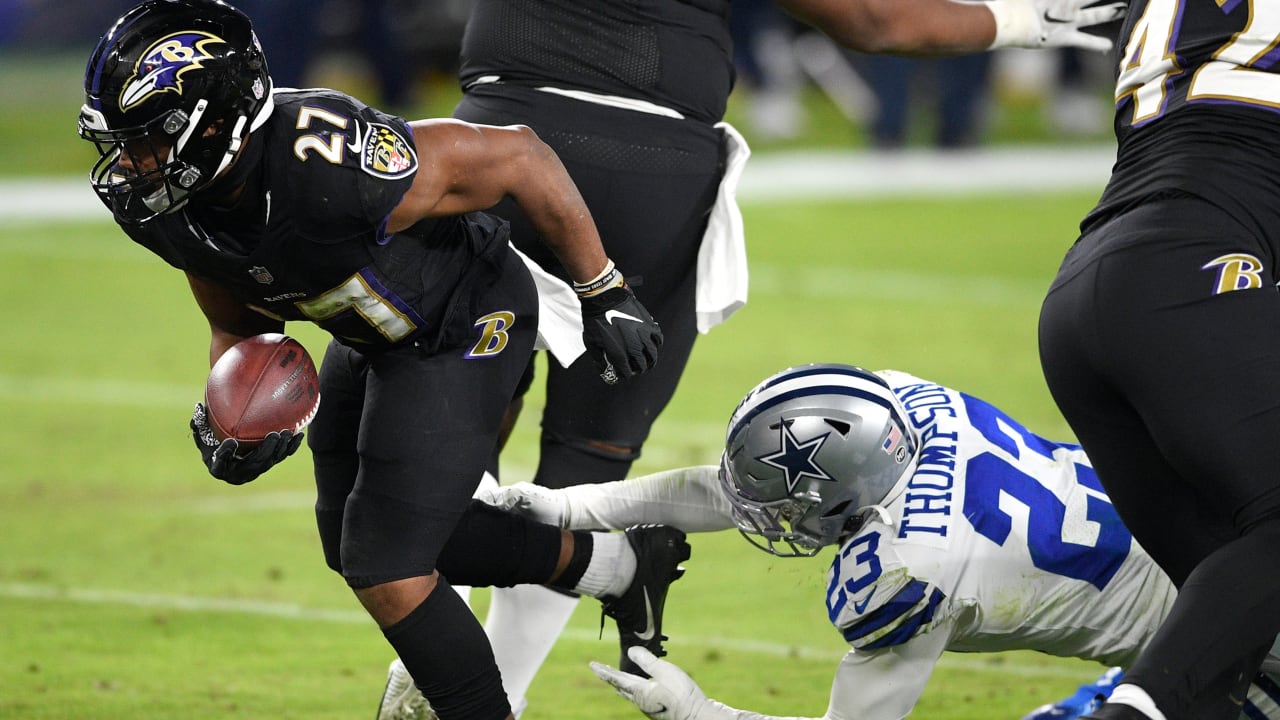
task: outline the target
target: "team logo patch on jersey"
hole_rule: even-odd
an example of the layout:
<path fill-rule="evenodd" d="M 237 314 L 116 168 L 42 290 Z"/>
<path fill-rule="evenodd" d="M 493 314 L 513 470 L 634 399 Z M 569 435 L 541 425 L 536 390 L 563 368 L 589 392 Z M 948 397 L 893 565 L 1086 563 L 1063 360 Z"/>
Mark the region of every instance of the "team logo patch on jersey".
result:
<path fill-rule="evenodd" d="M 206 46 L 216 43 L 226 43 L 221 38 L 202 31 L 183 31 L 168 35 L 154 43 L 143 52 L 134 69 L 134 75 L 120 94 L 119 104 L 122 111 L 126 111 L 159 93 L 172 91 L 182 95 L 182 78 L 187 72 L 200 69 L 203 62 L 213 58 Z"/>
<path fill-rule="evenodd" d="M 1201 267 L 1202 270 L 1217 270 L 1217 279 L 1213 294 L 1218 295 L 1228 292 L 1239 290 L 1257 289 L 1262 287 L 1262 272 L 1265 266 L 1256 256 L 1245 253 L 1230 253 L 1213 259 Z"/>
<path fill-rule="evenodd" d="M 417 167 L 416 155 L 406 140 L 388 126 L 370 122 L 361 156 L 361 167 L 372 176 L 389 179 L 397 179 L 409 176 L 415 172 Z"/>

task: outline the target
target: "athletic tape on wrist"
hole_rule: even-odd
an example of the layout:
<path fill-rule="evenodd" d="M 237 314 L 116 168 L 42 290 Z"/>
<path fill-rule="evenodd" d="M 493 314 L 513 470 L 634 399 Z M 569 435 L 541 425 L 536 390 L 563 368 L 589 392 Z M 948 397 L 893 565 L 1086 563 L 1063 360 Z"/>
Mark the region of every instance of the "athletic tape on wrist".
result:
<path fill-rule="evenodd" d="M 584 283 L 574 283 L 573 288 L 578 297 L 587 297 L 595 295 L 615 287 L 622 287 L 625 283 L 623 276 L 617 269 L 613 261 L 609 260 L 604 269 L 597 277 Z"/>

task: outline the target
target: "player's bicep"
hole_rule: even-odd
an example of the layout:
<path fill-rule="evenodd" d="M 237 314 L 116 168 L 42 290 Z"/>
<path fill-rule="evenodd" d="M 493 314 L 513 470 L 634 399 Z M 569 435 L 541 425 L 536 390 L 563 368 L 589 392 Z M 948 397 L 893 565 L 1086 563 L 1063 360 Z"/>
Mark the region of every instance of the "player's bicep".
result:
<path fill-rule="evenodd" d="M 526 166 L 523 160 L 529 150 L 532 132 L 522 126 L 496 126 L 476 125 L 449 119 L 430 119 L 410 123 L 419 153 L 419 167 L 411 187 L 391 214 L 388 229 L 393 232 L 404 229 L 424 218 L 462 214 L 487 209 L 498 203 L 517 186 Z"/>
<path fill-rule="evenodd" d="M 949 641 L 951 624 L 947 623 L 902 644 L 876 651 L 852 650 L 846 654 L 837 670 L 832 688 L 825 720 L 900 720 L 907 717 L 924 691 L 933 669 Z"/>

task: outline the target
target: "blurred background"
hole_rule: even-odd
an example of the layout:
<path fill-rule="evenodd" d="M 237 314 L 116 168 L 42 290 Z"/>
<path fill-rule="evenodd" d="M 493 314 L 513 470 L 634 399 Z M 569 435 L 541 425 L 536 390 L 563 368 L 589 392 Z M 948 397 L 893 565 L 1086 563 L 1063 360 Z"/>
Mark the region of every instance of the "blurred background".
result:
<path fill-rule="evenodd" d="M 790 19 L 768 0 L 734 0 L 733 23 L 738 78 L 728 117 L 746 136 L 756 151 L 819 147 L 851 150 L 960 149 L 1019 143 L 1110 143 L 1110 70 L 1108 56 L 1068 50 L 1044 52 L 1012 50 L 953 59 L 924 60 L 867 56 L 841 50 L 820 34 Z M 278 86 L 329 86 L 350 92 L 376 105 L 411 118 L 448 115 L 458 96 L 455 59 L 470 0 L 243 0 L 235 4 L 253 17 Z M 0 171 L 9 174 L 79 174 L 87 167 L 88 148 L 72 142 L 84 63 L 96 39 L 113 19 L 133 4 L 130 0 L 0 0 L 0 102 L 6 110 L 0 122 Z M 46 136 L 40 129 L 61 129 Z"/>

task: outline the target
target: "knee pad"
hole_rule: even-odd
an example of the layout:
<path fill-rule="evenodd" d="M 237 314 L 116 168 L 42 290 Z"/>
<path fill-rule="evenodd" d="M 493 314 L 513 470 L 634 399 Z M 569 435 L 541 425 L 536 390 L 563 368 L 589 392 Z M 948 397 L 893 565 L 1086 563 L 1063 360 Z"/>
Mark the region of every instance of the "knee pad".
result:
<path fill-rule="evenodd" d="M 551 577 L 558 562 L 561 544 L 560 528 L 532 521 L 525 517 L 503 511 L 474 499 L 460 520 L 438 558 L 437 568 L 454 583 L 476 587 L 507 587 L 519 584 L 543 584 Z"/>

